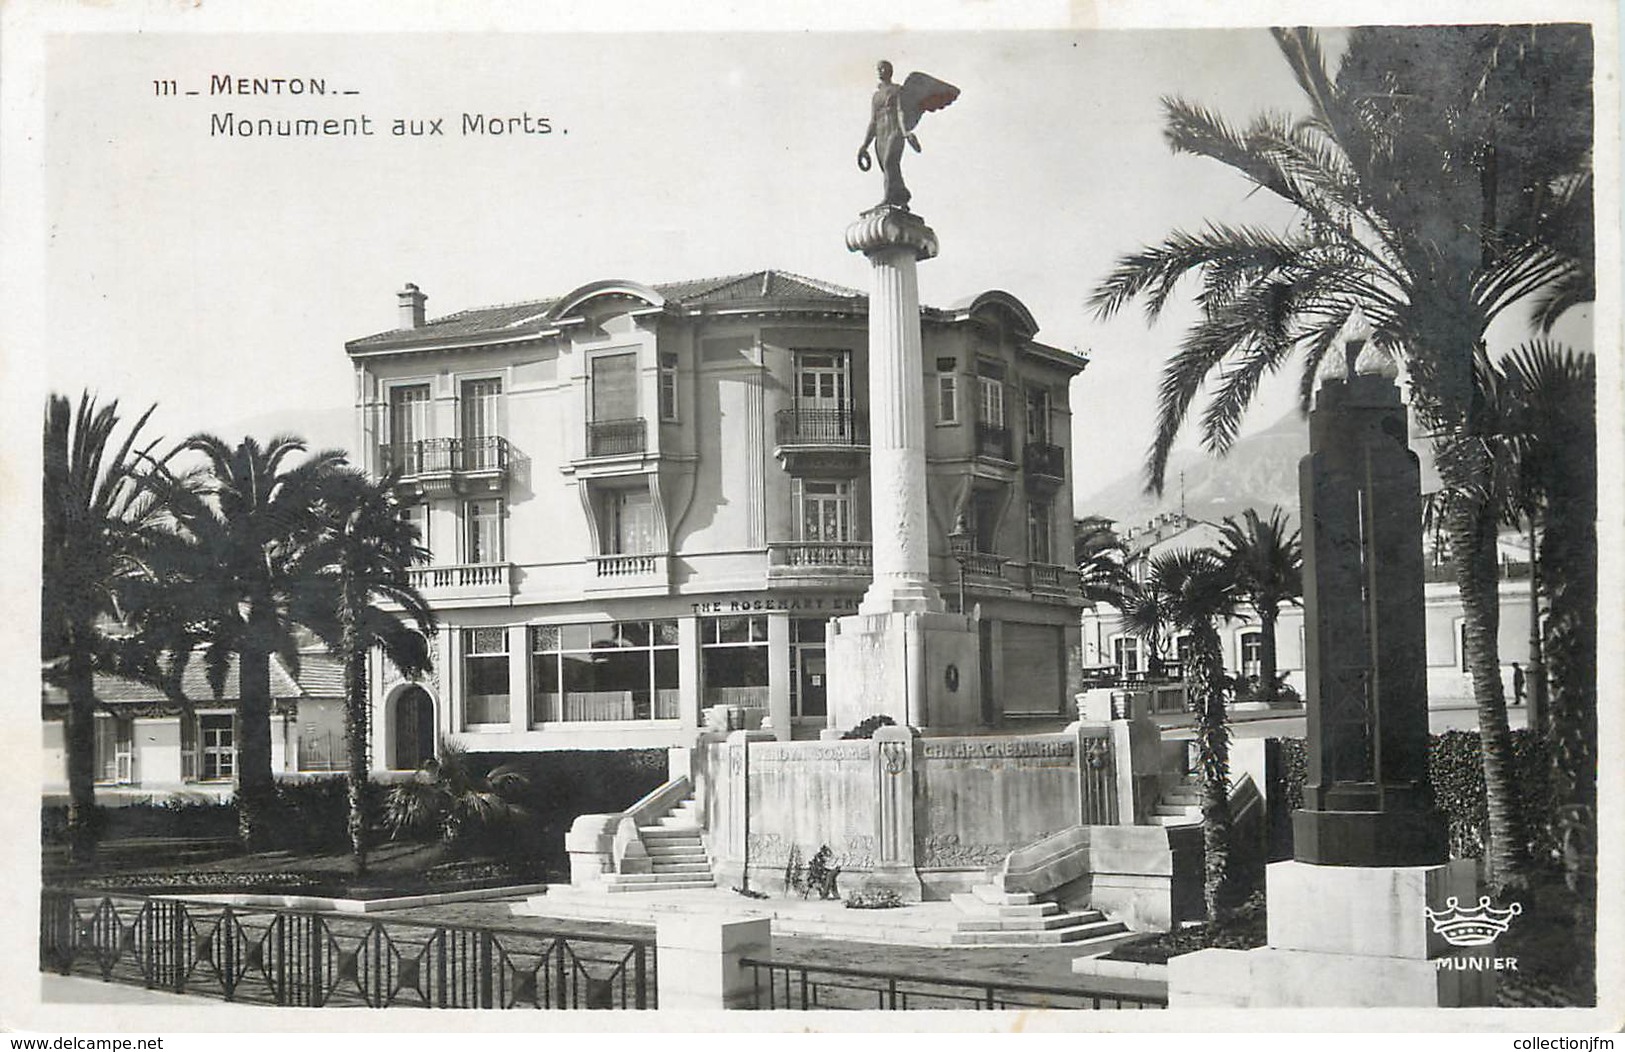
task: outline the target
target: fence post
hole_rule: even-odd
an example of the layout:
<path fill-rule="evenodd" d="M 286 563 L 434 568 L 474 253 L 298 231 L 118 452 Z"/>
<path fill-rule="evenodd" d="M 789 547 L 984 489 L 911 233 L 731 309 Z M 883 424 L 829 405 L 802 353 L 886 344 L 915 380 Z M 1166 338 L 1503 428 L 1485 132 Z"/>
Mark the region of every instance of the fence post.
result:
<path fill-rule="evenodd" d="M 766 918 L 730 921 L 709 917 L 671 916 L 657 920 L 657 996 L 660 1009 L 686 1009 L 695 1010 L 742 1009 L 755 1008 L 755 992 L 752 971 L 740 965 L 743 958 L 767 956 L 771 945 L 771 921 Z"/>

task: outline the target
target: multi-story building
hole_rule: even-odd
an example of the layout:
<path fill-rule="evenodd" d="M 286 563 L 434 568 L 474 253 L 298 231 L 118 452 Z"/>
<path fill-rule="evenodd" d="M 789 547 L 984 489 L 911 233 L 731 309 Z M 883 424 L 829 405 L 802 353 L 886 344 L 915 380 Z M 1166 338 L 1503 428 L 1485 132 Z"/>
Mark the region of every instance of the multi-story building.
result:
<path fill-rule="evenodd" d="M 654 286 L 618 280 L 592 282 L 556 299 L 468 310 L 428 320 L 423 292 L 409 284 L 399 295 L 399 327 L 346 344 L 357 375 L 358 450 L 372 472 L 397 472 L 399 492 L 434 559 L 413 574 L 440 617 L 435 674 L 416 684 L 377 669 L 373 753 L 380 768 L 412 768 L 445 736 L 478 751 L 658 747 L 689 742 L 712 706 L 761 711 L 780 738 L 814 736 L 827 725 L 825 634 L 828 618 L 853 612 L 870 579 L 867 298 L 856 290 L 776 271 Z M 989 728 L 1069 716 L 1079 673 L 1079 590 L 1070 562 L 1071 505 L 1069 383 L 1086 361 L 1035 340 L 1036 321 L 1014 296 L 990 291 L 955 309 L 922 309 L 933 576 L 950 603 L 981 606 L 985 722 Z"/>

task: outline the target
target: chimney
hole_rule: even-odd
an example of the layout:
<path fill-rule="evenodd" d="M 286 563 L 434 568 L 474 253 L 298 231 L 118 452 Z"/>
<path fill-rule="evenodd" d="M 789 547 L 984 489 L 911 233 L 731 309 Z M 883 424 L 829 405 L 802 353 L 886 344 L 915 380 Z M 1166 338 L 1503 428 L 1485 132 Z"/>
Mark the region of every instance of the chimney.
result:
<path fill-rule="evenodd" d="M 422 327 L 425 323 L 425 305 L 427 297 L 415 284 L 409 282 L 398 294 L 398 329 L 414 329 Z"/>

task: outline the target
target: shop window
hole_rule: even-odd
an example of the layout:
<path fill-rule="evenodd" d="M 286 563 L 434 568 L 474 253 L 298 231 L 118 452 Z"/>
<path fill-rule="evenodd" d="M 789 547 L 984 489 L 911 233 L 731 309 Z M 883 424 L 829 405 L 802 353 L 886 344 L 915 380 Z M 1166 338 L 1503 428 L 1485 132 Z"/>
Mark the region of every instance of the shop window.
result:
<path fill-rule="evenodd" d="M 509 659 L 506 628 L 497 627 L 463 629 L 465 725 L 506 725 L 510 722 L 509 700 Z"/>
<path fill-rule="evenodd" d="M 675 619 L 584 624 L 532 626 L 531 633 L 532 689 L 530 720 L 532 725 L 561 722 L 675 719 L 679 716 L 678 628 Z"/>
<path fill-rule="evenodd" d="M 767 699 L 768 667 L 767 617 L 740 615 L 701 620 L 701 666 L 706 704 L 765 707 Z"/>

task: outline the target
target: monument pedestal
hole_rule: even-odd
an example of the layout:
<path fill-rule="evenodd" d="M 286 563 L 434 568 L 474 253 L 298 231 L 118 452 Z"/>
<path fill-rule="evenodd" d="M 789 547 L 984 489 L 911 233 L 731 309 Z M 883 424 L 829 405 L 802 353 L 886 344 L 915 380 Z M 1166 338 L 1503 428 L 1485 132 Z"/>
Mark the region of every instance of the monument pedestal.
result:
<path fill-rule="evenodd" d="M 1441 961 L 1461 957 L 1485 957 L 1483 950 L 1453 948 L 1434 930 L 1426 910 L 1446 910 L 1447 899 L 1476 902 L 1476 863 L 1471 859 L 1430 866 L 1325 866 L 1292 861 L 1271 864 L 1267 869 L 1268 946 L 1250 950 L 1203 950 L 1169 960 L 1169 1007 L 1460 1007 L 1493 1005 L 1495 989 L 1493 969 L 1441 966 Z"/>
<path fill-rule="evenodd" d="M 826 643 L 830 679 L 829 702 L 830 731 L 840 733 L 875 715 L 887 715 L 901 725 L 938 730 L 966 728 L 979 724 L 981 716 L 978 628 L 974 618 L 957 614 L 897 612 L 861 614 L 835 619 Z"/>

